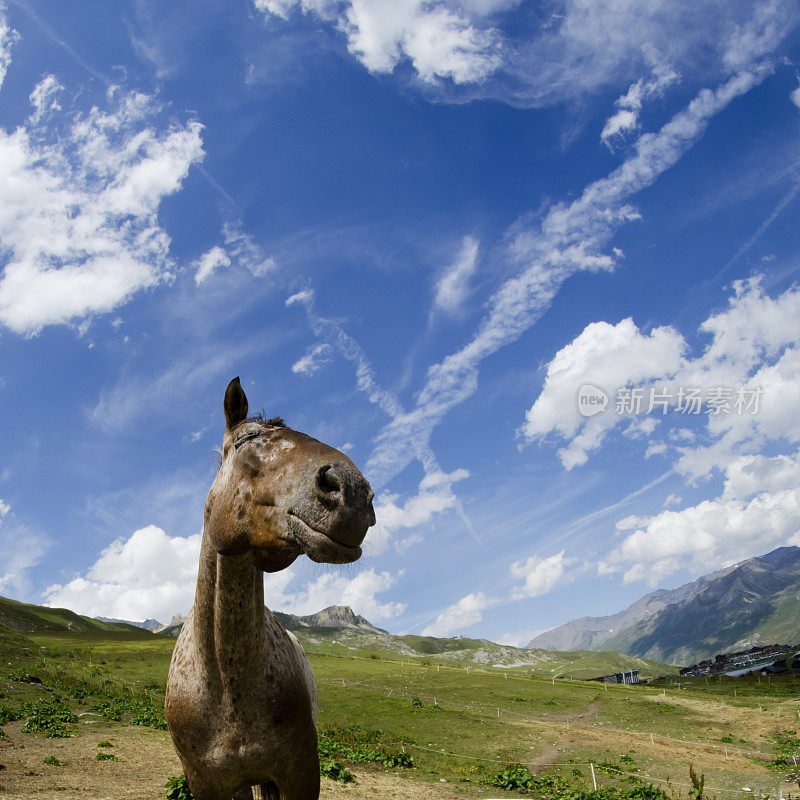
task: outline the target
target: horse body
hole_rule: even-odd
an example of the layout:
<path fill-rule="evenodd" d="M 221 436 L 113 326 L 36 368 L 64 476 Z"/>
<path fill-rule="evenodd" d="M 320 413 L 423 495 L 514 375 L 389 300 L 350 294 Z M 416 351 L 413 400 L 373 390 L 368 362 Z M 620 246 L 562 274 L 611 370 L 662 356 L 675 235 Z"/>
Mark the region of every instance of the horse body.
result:
<path fill-rule="evenodd" d="M 246 400 L 236 378 L 225 393 L 226 427 L 221 468 L 207 499 L 195 603 L 176 643 L 168 679 L 165 712 L 168 726 L 191 789 L 197 800 L 223 800 L 250 796 L 250 787 L 260 787 L 262 797 L 278 797 L 288 800 L 315 800 L 320 795 L 316 729 L 316 688 L 309 663 L 298 642 L 264 606 L 263 572 L 284 568 L 303 552 L 318 561 L 347 562 L 360 557 L 360 543 L 374 519 L 369 486 L 347 457 L 305 435 L 273 423 L 246 419 Z"/>

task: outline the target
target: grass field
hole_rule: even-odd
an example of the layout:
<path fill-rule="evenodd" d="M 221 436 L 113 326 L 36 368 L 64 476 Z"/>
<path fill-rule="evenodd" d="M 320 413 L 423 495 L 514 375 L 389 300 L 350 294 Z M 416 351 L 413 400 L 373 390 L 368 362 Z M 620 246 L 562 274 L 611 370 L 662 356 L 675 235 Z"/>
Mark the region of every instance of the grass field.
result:
<path fill-rule="evenodd" d="M 690 764 L 705 777 L 708 796 L 797 793 L 798 781 L 785 779 L 793 771 L 791 735 L 800 727 L 800 682 L 796 677 L 696 680 L 631 687 L 534 677 L 520 669 L 479 669 L 411 660 L 312 652 L 310 656 L 320 689 L 319 727 L 334 740 L 382 741 L 394 751 L 412 755 L 415 769 L 390 771 L 398 779 L 428 782 L 440 793 L 454 785 L 477 796 L 489 796 L 487 788 L 508 761 L 525 765 L 533 775 L 557 775 L 591 789 L 590 763 L 594 763 L 598 785 L 620 787 L 652 782 L 677 797 L 688 795 Z M 7 676 L 0 681 L 0 705 L 14 710 L 47 694 L 46 688 L 19 680 L 31 672 L 68 699 L 68 705 L 83 715 L 72 729 L 84 737 L 87 722 L 116 726 L 117 735 L 146 735 L 130 726 L 130 718 L 147 707 L 157 714 L 163 703 L 163 690 L 174 640 L 145 633 L 96 630 L 79 632 L 41 631 L 28 634 L 27 642 L 13 636 L 0 639 Z M 85 714 L 102 695 L 137 700 L 139 711 L 117 699 L 117 720 Z M 163 749 L 165 763 L 175 764 L 167 736 L 159 730 L 150 746 Z M 0 763 L 17 732 L 14 723 L 4 726 L 11 736 L 0 742 Z M 771 768 L 769 762 L 781 756 L 780 746 L 792 767 Z M 0 784 L 11 785 L 11 768 L 0 772 Z M 115 765 L 88 761 L 92 768 L 108 770 Z M 15 797 L 25 785 L 24 775 L 14 785 Z M 490 789 L 491 796 L 503 796 L 501 789 Z"/>

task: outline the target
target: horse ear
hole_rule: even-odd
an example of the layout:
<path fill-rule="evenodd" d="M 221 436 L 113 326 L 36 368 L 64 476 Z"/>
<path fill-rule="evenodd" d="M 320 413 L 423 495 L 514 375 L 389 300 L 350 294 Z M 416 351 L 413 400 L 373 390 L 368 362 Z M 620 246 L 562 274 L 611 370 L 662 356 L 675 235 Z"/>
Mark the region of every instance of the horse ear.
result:
<path fill-rule="evenodd" d="M 226 420 L 226 426 L 229 430 L 242 421 L 247 417 L 248 407 L 248 402 L 245 394 L 241 386 L 239 377 L 238 376 L 231 380 L 226 389 L 224 400 L 224 409 Z"/>

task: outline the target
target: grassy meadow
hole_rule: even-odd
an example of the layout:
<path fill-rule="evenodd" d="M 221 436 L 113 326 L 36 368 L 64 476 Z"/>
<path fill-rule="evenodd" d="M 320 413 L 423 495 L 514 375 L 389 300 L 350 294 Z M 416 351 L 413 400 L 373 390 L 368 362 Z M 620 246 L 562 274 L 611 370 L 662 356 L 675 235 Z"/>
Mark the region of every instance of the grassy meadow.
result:
<path fill-rule="evenodd" d="M 651 783 L 675 797 L 690 796 L 689 766 L 704 776 L 706 796 L 798 794 L 798 779 L 794 777 L 795 732 L 800 728 L 800 680 L 793 676 L 774 678 L 668 680 L 644 686 L 619 686 L 532 675 L 530 668 L 478 668 L 370 653 L 345 655 L 320 648 L 309 653 L 319 686 L 320 708 L 318 724 L 326 752 L 358 776 L 364 760 L 405 780 L 456 787 L 467 796 L 505 796 L 502 788 L 489 788 L 510 764 L 523 765 L 530 775 L 548 779 L 552 797 L 567 785 L 549 780 L 555 774 L 576 790 L 592 789 L 591 762 L 598 786 L 627 790 Z M 157 730 L 159 752 L 174 760 L 167 735 L 159 725 L 166 675 L 175 639 L 129 630 L 57 631 L 30 631 L 24 639 L 10 633 L 0 637 L 0 709 L 17 710 L 60 695 L 68 708 L 80 715 L 69 731 L 85 738 L 88 723 L 102 724 L 119 733 L 139 727 Z M 374 744 L 380 747 L 381 759 L 364 756 Z M 23 722 L 7 722 L 4 727 L 13 735 Z M 26 683 L 25 674 L 39 676 L 44 685 Z M 0 762 L 4 763 L 8 737 L 0 743 Z M 112 769 L 115 764 L 99 764 L 96 769 Z M 2 785 L 10 771 L 0 771 Z"/>

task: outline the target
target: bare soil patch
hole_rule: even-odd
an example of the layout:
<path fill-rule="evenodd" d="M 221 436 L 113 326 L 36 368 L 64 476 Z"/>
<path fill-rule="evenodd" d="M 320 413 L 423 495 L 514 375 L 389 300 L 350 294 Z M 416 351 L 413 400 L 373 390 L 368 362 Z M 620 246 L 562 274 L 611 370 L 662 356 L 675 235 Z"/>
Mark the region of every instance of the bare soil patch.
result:
<path fill-rule="evenodd" d="M 13 800 L 155 800 L 161 796 L 167 779 L 182 772 L 167 732 L 112 723 L 83 716 L 72 737 L 65 739 L 51 739 L 21 733 L 22 721 L 11 723 L 3 727 L 9 738 L 0 741 L 0 761 L 5 767 L 0 773 L 0 799 Z M 391 772 L 360 766 L 350 769 L 356 776 L 357 784 L 338 784 L 323 777 L 321 797 L 327 800 L 364 800 L 375 798 L 418 800 L 457 800 L 504 795 L 492 789 L 430 781 L 414 772 Z M 43 764 L 43 758 L 52 756 L 66 763 L 63 767 Z M 120 760 L 97 761 L 97 753 L 111 753 Z M 103 741 L 112 742 L 113 748 L 97 747 Z"/>

